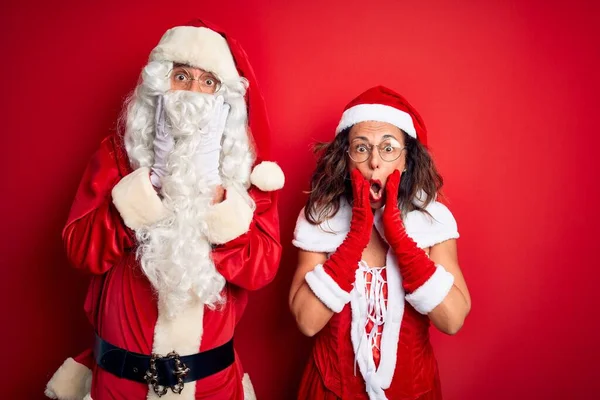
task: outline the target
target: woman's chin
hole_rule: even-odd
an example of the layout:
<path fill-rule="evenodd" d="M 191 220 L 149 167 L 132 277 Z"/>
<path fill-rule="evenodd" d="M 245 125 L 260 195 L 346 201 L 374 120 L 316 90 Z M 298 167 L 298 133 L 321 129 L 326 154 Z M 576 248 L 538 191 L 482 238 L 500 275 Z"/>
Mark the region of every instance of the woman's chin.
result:
<path fill-rule="evenodd" d="M 382 208 L 384 204 L 383 199 L 380 199 L 376 201 L 370 201 L 370 205 L 372 209 L 377 210 Z"/>

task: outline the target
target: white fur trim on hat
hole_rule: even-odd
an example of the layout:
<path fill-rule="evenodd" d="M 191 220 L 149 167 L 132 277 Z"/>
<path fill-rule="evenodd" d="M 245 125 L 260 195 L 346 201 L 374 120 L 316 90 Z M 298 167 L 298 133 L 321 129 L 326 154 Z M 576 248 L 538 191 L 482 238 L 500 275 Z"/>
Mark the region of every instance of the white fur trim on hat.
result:
<path fill-rule="evenodd" d="M 251 183 L 257 187 L 262 191 L 274 191 L 283 188 L 285 181 L 285 177 L 282 170 L 275 162 L 264 161 L 254 167 L 250 177 Z"/>
<path fill-rule="evenodd" d="M 209 241 L 214 244 L 224 244 L 240 236 L 248 231 L 253 217 L 253 210 L 235 189 L 231 188 L 226 191 L 226 199 L 220 203 L 210 206 L 206 216 L 207 232 L 206 234 Z"/>
<path fill-rule="evenodd" d="M 426 315 L 441 303 L 448 294 L 454 283 L 454 276 L 450 273 L 441 265 L 436 265 L 436 270 L 432 276 L 422 285 L 413 292 L 405 296 L 405 299 L 420 313 Z"/>
<path fill-rule="evenodd" d="M 129 174 L 119 181 L 112 191 L 113 202 L 120 214 L 123 220 L 128 227 L 134 230 L 138 229 L 144 226 L 148 226 L 160 220 L 166 216 L 166 209 L 151 183 L 149 176 L 149 169 L 146 167 L 142 167 Z"/>
<path fill-rule="evenodd" d="M 226 39 L 218 33 L 210 29 L 203 27 L 179 26 L 170 29 L 164 34 L 159 43 L 152 51 L 150 55 L 150 61 L 170 61 L 184 64 L 199 68 L 214 73 L 223 80 L 238 79 L 239 75 L 232 55 L 228 45 Z"/>
<path fill-rule="evenodd" d="M 256 400 L 256 395 L 251 381 L 248 374 L 247 373 L 243 375 L 243 377 L 242 382 L 244 394 L 244 400 Z"/>
<path fill-rule="evenodd" d="M 77 362 L 72 358 L 68 358 L 54 374 L 48 383 L 44 393 L 48 398 L 64 400 L 80 400 L 90 393 L 92 375 L 91 370 L 84 365 Z"/>
<path fill-rule="evenodd" d="M 396 108 L 390 106 L 378 104 L 360 104 L 347 109 L 343 114 L 339 124 L 336 130 L 336 135 L 343 130 L 361 122 L 370 121 L 386 122 L 400 128 L 413 138 L 417 138 L 416 130 L 410 114 Z"/>
<path fill-rule="evenodd" d="M 341 312 L 344 307 L 351 299 L 350 293 L 345 291 L 330 277 L 324 269 L 322 264 L 318 264 L 313 271 L 308 272 L 305 276 L 305 279 L 308 285 L 316 296 L 330 309 L 335 312 Z"/>

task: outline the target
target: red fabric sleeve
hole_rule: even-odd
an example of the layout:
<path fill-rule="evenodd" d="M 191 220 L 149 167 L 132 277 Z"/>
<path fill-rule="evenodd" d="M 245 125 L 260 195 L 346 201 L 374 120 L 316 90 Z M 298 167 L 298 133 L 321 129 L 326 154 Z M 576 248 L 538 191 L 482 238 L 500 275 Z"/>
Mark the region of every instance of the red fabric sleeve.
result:
<path fill-rule="evenodd" d="M 349 292 L 352 290 L 355 280 L 355 273 L 362 256 L 363 251 L 367 247 L 370 240 L 373 224 L 373 214 L 371 209 L 369 196 L 370 184 L 362 175 L 358 169 L 351 171 L 351 177 L 353 192 L 353 203 L 350 230 L 342 243 L 323 265 L 323 269 L 339 286 L 344 291 Z"/>
<path fill-rule="evenodd" d="M 214 262 L 217 269 L 225 278 L 228 282 L 248 290 L 255 290 L 264 286 L 273 280 L 278 268 L 282 250 L 280 240 L 279 219 L 277 205 L 277 192 L 264 192 L 253 186 L 248 190 L 250 195 L 256 204 L 256 208 L 248 232 L 222 245 L 216 247 L 212 253 Z"/>
<path fill-rule="evenodd" d="M 100 148 L 94 155 L 88 165 L 79 186 L 65 227 L 62 234 L 63 240 L 68 258 L 75 268 L 87 271 L 93 274 L 103 274 L 119 261 L 125 252 L 133 246 L 135 242 L 134 233 L 125 226 L 118 212 L 112 203 L 111 191 L 115 184 L 122 178 L 124 171 L 122 151 L 117 145 L 114 136 L 104 139 Z"/>
<path fill-rule="evenodd" d="M 384 230 L 386 239 L 396 255 L 402 277 L 402 284 L 406 293 L 412 293 L 430 279 L 436 271 L 436 267 L 433 261 L 431 261 L 423 249 L 419 248 L 413 239 L 407 234 L 397 202 L 397 195 L 400 184 L 401 176 L 400 171 L 396 170 L 389 176 L 386 186 L 386 203 L 383 215 Z"/>

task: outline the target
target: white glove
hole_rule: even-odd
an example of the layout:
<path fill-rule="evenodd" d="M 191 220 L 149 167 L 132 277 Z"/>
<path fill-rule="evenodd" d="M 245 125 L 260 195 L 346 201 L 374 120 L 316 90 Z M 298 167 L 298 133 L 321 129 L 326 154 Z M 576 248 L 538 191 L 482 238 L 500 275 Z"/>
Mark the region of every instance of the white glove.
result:
<path fill-rule="evenodd" d="M 155 119 L 155 137 L 153 142 L 154 152 L 154 162 L 151 169 L 150 178 L 152 185 L 157 188 L 161 188 L 162 184 L 161 180 L 167 173 L 166 165 L 167 163 L 167 159 L 174 146 L 174 138 L 168 131 L 165 126 L 165 114 L 163 105 L 164 100 L 162 95 L 157 97 L 157 101 Z"/>
<path fill-rule="evenodd" d="M 222 183 L 219 173 L 219 168 L 221 148 L 221 142 L 230 108 L 229 104 L 225 104 L 222 96 L 218 96 L 215 103 L 213 116 L 208 124 L 200 133 L 200 141 L 194 157 L 194 161 L 197 174 L 205 179 L 210 186 L 219 185 Z"/>

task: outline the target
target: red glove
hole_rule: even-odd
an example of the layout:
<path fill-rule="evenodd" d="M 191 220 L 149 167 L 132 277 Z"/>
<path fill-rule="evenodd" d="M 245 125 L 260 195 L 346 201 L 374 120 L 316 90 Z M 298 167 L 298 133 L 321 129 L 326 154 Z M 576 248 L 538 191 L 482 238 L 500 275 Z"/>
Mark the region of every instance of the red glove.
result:
<path fill-rule="evenodd" d="M 397 258 L 402 278 L 402 283 L 404 288 L 407 293 L 411 293 L 420 287 L 431 278 L 436 271 L 436 266 L 429 258 L 425 252 L 410 238 L 406 232 L 398 205 L 397 200 L 401 174 L 400 173 L 397 169 L 389 177 L 386 184 L 386 198 L 385 207 L 382 215 L 385 235 L 387 242 L 393 250 Z"/>
<path fill-rule="evenodd" d="M 351 174 L 351 179 L 353 191 L 353 198 L 352 217 L 350 226 L 350 230 L 345 239 L 332 256 L 324 263 L 323 268 L 328 275 L 338 284 L 340 288 L 347 292 L 351 292 L 355 279 L 355 273 L 363 252 L 370 240 L 373 223 L 373 214 L 370 205 L 370 200 L 369 196 L 370 184 L 356 168 Z"/>

